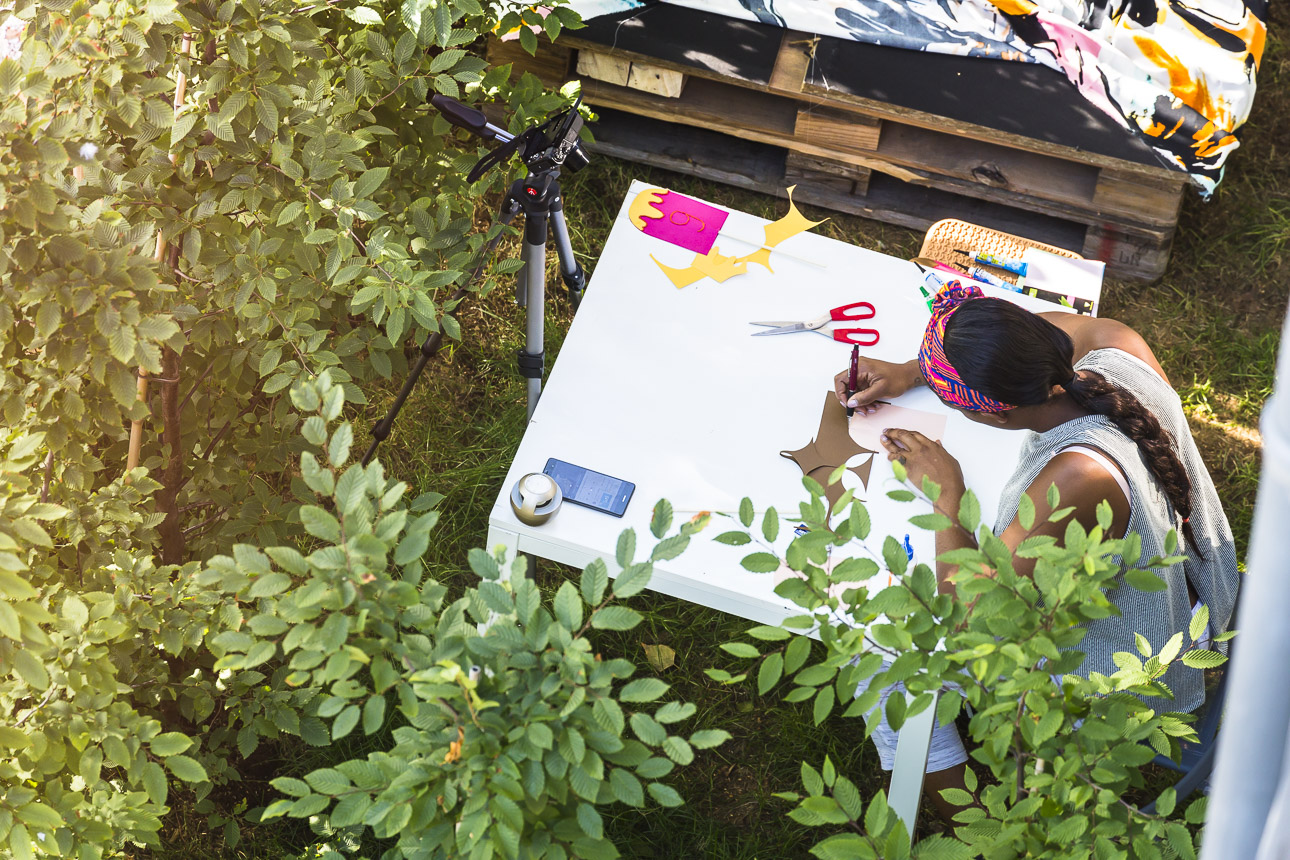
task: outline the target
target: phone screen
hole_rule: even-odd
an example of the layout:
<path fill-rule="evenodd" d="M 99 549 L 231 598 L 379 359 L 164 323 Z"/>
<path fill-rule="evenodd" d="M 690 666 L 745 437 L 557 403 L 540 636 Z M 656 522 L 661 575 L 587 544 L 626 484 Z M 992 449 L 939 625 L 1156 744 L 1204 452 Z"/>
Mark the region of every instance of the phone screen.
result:
<path fill-rule="evenodd" d="M 554 479 L 559 486 L 566 500 L 619 517 L 623 515 L 635 488 L 634 484 L 554 458 L 549 458 L 543 472 Z"/>

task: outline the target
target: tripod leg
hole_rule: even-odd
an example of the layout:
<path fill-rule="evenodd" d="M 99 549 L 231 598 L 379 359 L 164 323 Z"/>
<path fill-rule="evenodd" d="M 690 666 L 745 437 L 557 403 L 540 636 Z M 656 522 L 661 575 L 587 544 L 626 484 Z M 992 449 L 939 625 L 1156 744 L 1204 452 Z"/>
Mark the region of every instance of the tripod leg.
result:
<path fill-rule="evenodd" d="M 571 302 L 576 310 L 580 303 L 585 284 L 585 273 L 582 266 L 575 259 L 562 208 L 562 197 L 557 197 L 553 203 L 551 217 L 551 223 L 563 282 L 566 287 Z"/>
<path fill-rule="evenodd" d="M 372 430 L 372 441 L 360 462 L 365 466 L 371 461 L 380 443 L 385 440 L 391 431 L 392 425 L 407 398 L 430 359 L 436 354 L 442 343 L 444 333 L 441 329 L 429 335 L 420 348 L 420 353 L 396 398 L 385 416 Z M 455 291 L 448 302 L 454 309 L 449 312 L 455 315 L 457 306 L 466 296 L 469 290 L 478 280 L 504 234 L 499 232 L 485 243 L 476 256 L 475 263 L 464 284 Z M 508 199 L 501 208 L 494 223 L 508 226 L 521 211 L 518 204 Z"/>
<path fill-rule="evenodd" d="M 528 213 L 526 217 L 524 246 L 522 252 L 524 263 L 520 276 L 525 299 L 520 304 L 526 308 L 526 338 L 525 347 L 518 355 L 519 370 L 527 382 L 527 416 L 531 419 L 541 393 L 542 377 L 544 370 L 544 307 L 547 218 L 546 213 Z"/>

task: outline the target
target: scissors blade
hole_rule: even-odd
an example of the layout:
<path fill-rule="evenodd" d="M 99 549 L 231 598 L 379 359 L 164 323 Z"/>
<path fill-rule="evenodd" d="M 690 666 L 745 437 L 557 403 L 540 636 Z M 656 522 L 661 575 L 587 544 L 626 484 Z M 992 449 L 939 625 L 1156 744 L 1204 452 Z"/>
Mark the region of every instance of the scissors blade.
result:
<path fill-rule="evenodd" d="M 794 324 L 784 325 L 756 333 L 752 336 L 775 335 L 809 330 L 808 324 L 799 322 Z"/>
<path fill-rule="evenodd" d="M 790 321 L 782 320 L 780 321 L 764 321 L 750 322 L 749 325 L 765 326 L 780 327 L 794 324 L 798 321 Z"/>

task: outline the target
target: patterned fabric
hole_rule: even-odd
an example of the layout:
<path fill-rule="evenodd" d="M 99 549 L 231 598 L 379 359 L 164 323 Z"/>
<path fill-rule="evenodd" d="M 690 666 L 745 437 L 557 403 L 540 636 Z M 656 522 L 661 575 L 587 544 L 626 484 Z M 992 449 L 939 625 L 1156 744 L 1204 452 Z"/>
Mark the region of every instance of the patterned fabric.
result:
<path fill-rule="evenodd" d="M 1266 39 L 1267 0 L 665 0 L 672 3 L 722 15 L 841 38 L 924 51 L 1043 64 L 1063 73 L 1087 100 L 1149 144 L 1168 165 L 1188 172 L 1203 196 L 1208 197 L 1221 179 L 1224 161 L 1239 146 L 1234 133 L 1247 119 L 1255 91 L 1255 78 Z M 573 0 L 573 7 L 588 17 L 640 6 L 638 0 Z"/>
<path fill-rule="evenodd" d="M 936 295 L 932 308 L 932 316 L 927 325 L 918 358 L 920 369 L 930 389 L 944 402 L 970 411 L 992 413 L 1015 408 L 989 397 L 965 384 L 944 354 L 944 336 L 946 327 L 954 309 L 965 301 L 983 297 L 982 291 L 974 286 L 964 286 L 957 280 L 952 280 Z"/>

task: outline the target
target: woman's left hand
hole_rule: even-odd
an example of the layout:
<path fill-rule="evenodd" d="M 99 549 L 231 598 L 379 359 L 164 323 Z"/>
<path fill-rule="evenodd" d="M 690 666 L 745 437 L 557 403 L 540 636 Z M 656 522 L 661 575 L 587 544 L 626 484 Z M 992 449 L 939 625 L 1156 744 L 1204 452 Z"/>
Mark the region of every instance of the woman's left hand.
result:
<path fill-rule="evenodd" d="M 961 495 L 963 491 L 963 475 L 958 461 L 948 453 L 940 442 L 932 440 L 919 432 L 892 428 L 884 431 L 881 440 L 890 460 L 900 460 L 905 466 L 910 482 L 921 490 L 924 477 L 928 477 L 945 491 L 956 492 Z"/>

